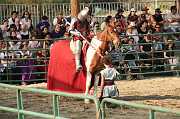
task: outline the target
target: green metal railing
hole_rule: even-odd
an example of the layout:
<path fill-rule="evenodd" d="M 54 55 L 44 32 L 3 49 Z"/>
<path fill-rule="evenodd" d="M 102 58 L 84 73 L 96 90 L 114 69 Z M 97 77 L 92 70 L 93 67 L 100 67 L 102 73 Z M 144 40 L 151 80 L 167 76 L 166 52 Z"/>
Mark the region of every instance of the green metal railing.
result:
<path fill-rule="evenodd" d="M 149 110 L 149 119 L 153 119 L 157 118 L 155 116 L 155 112 L 171 113 L 175 114 L 180 117 L 180 111 L 175 110 L 161 107 L 157 106 L 153 106 L 149 105 L 139 104 L 126 101 L 119 100 L 108 98 L 104 98 L 102 101 L 100 106 L 101 110 L 101 118 L 104 119 L 105 119 L 105 103 L 107 102 L 118 105 L 123 106 L 129 106 L 127 107 L 142 109 Z"/>
<path fill-rule="evenodd" d="M 141 70 L 137 72 L 131 72 L 132 75 L 140 75 L 143 77 L 147 77 L 152 74 L 158 75 L 167 74 L 167 73 L 172 76 L 178 76 L 180 75 L 180 71 L 179 66 L 180 68 L 180 63 L 176 64 L 169 64 L 165 63 L 166 60 L 166 63 L 169 59 L 173 59 L 173 57 L 164 58 L 158 58 L 154 57 L 153 53 L 173 52 L 175 53 L 175 56 L 179 57 L 180 55 L 180 41 L 174 41 L 175 44 L 178 44 L 179 49 L 157 51 L 153 50 L 152 52 L 147 52 L 145 53 L 151 56 L 151 58 L 145 59 L 138 57 L 144 52 L 137 51 L 134 53 L 138 58 L 131 60 L 122 60 L 119 58 L 112 61 L 119 62 L 118 66 L 118 70 L 121 71 L 122 70 L 127 72 L 121 72 L 121 75 L 124 80 L 128 74 L 127 70 L 135 68 Z M 26 60 L 22 58 L 17 58 L 17 57 L 12 59 L 10 58 L 8 57 L 0 60 L 4 60 L 8 63 L 5 64 L 7 65 L 5 71 L 0 73 L 0 82 L 6 82 L 13 83 L 22 82 L 21 77 L 22 71 L 21 73 L 20 68 L 28 67 L 32 67 L 32 72 L 28 74 L 30 75 L 37 76 L 36 78 L 31 78 L 31 80 L 27 80 L 24 82 L 39 81 L 46 81 L 48 61 L 50 57 L 45 55 L 45 56 L 39 59 L 36 58 L 38 57 L 29 57 L 28 60 L 32 60 L 36 62 L 37 63 L 30 65 L 32 66 L 16 65 L 12 66 L 13 63 L 10 62 L 13 60 L 14 62 Z M 122 61 L 124 62 L 123 64 L 126 62 L 130 61 L 134 61 L 138 63 L 143 61 L 147 61 L 151 63 L 150 65 L 142 66 L 138 64 L 138 65 L 131 67 L 125 67 L 120 65 L 122 65 Z M 140 34 L 137 36 L 152 35 L 160 35 L 167 36 L 180 34 L 180 32 L 171 32 L 167 33 L 163 33 L 145 34 Z M 30 52 L 34 52 L 41 51 L 45 52 L 50 50 L 46 47 L 44 48 L 33 49 L 29 49 Z M 22 49 L 14 50 L 7 48 L 2 50 L 0 50 L 0 52 L 6 52 L 8 55 L 10 51 L 11 52 L 23 51 Z M 118 57 L 122 57 L 126 55 L 132 53 L 114 52 L 116 53 L 111 54 Z M 164 64 L 154 64 L 155 60 L 160 60 L 164 61 Z M 154 47 L 155 43 L 140 43 L 136 45 L 143 45 L 150 44 Z M 4 42 L 7 43 L 11 41 L 16 41 L 18 40 L 14 40 L 4 39 Z M 69 38 L 65 37 L 67 38 L 52 39 L 54 41 L 62 39 L 71 39 L 71 37 Z M 36 39 L 37 41 L 42 42 L 46 41 L 48 40 L 42 39 Z M 44 70 L 36 70 L 37 67 L 44 68 L 46 69 Z M 158 71 L 156 69 L 160 68 L 158 67 L 166 68 L 166 69 Z M 169 69 L 172 67 L 177 67 L 174 69 Z M 126 44 L 121 45 L 126 47 Z M 123 34 L 121 37 L 125 37 Z M 40 60 L 42 64 L 39 63 Z M 159 43 L 163 43 L 165 42 L 161 42 Z M 132 35 L 130 36 L 135 36 L 133 35 Z"/>
<path fill-rule="evenodd" d="M 18 119 L 25 119 L 25 115 L 29 115 L 35 117 L 40 117 L 48 119 L 66 119 L 63 117 L 61 117 L 61 114 L 59 108 L 59 98 L 60 96 L 77 98 L 80 99 L 88 99 L 92 100 L 95 104 L 96 116 L 97 119 L 105 119 L 105 103 L 109 102 L 110 103 L 118 105 L 141 109 L 149 110 L 149 119 L 155 119 L 155 112 L 172 113 L 178 116 L 180 116 L 180 111 L 174 109 L 170 109 L 157 106 L 146 105 L 142 104 L 138 104 L 126 101 L 118 100 L 109 98 L 105 98 L 100 102 L 98 98 L 94 96 L 86 96 L 82 94 L 76 94 L 60 92 L 47 90 L 43 89 L 31 88 L 16 86 L 5 84 L 0 83 L 0 87 L 5 88 L 11 89 L 12 90 L 16 90 L 17 106 L 18 107 L 14 108 L 4 106 L 0 106 L 0 110 L 16 113 L 18 114 Z M 28 111 L 23 108 L 24 107 L 23 102 L 22 92 L 30 92 L 42 94 L 45 94 L 53 96 L 52 101 L 53 110 L 53 114 L 40 113 L 38 112 Z"/>
<path fill-rule="evenodd" d="M 13 108 L 2 106 L 0 106 L 0 110 L 2 110 L 10 112 L 18 113 L 18 119 L 24 119 L 24 115 L 28 115 L 36 117 L 40 117 L 48 119 L 66 119 L 63 117 L 61 117 L 61 114 L 59 108 L 59 98 L 60 96 L 71 97 L 81 99 L 89 99 L 93 101 L 94 101 L 96 108 L 96 114 L 98 117 L 100 110 L 99 112 L 100 106 L 99 108 L 100 104 L 99 101 L 96 97 L 92 96 L 86 96 L 82 94 L 76 94 L 60 92 L 47 90 L 43 89 L 31 88 L 26 88 L 18 86 L 11 85 L 5 84 L 0 83 L 0 87 L 6 88 L 14 90 L 16 90 L 17 104 L 17 108 Z M 23 91 L 36 93 L 45 94 L 53 96 L 52 102 L 53 106 L 53 114 L 37 113 L 39 112 L 28 111 L 24 110 L 22 94 Z"/>

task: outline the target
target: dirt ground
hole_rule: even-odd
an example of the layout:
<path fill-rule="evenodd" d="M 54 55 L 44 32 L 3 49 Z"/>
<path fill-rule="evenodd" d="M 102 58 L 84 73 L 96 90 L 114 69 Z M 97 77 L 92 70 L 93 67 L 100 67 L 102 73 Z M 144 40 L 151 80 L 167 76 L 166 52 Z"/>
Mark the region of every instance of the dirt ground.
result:
<path fill-rule="evenodd" d="M 128 101 L 133 102 L 159 106 L 175 109 L 180 111 L 180 77 L 169 77 L 167 78 L 159 78 L 139 80 L 129 80 L 131 81 L 125 80 L 117 81 L 116 83 L 120 91 L 120 95 L 119 99 Z M 90 104 L 88 109 L 84 109 L 84 105 L 83 100 L 70 98 L 60 97 L 60 115 L 67 118 L 76 119 L 95 119 L 95 108 L 94 104 Z M 34 111 L 52 114 L 52 97 L 46 95 L 36 94 L 27 92 L 23 92 L 23 97 L 24 109 L 30 111 Z M 148 119 L 149 110 L 142 110 L 131 108 L 112 107 L 114 108 L 106 108 L 106 115 L 107 119 Z M 0 105 L 3 106 L 16 107 L 16 96 L 15 91 L 10 91 L 9 89 L 1 88 L 0 91 L 1 96 L 0 97 Z M 180 119 L 180 115 L 179 117 L 172 114 L 162 113 L 156 113 L 156 119 Z M 17 114 L 3 111 L 0 111 L 0 119 L 17 119 Z M 41 84 L 31 85 L 26 87 L 46 87 L 46 82 Z M 37 117 L 25 116 L 25 119 L 43 119 L 38 117 Z"/>

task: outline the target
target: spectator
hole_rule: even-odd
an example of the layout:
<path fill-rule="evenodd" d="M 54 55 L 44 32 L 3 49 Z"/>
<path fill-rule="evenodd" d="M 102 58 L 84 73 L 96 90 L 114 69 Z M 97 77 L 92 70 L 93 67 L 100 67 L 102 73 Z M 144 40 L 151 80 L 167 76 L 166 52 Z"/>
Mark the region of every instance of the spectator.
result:
<path fill-rule="evenodd" d="M 159 24 L 162 30 L 163 26 L 164 20 L 162 16 L 160 8 L 156 8 L 158 9 L 155 9 L 155 13 L 156 14 L 152 15 L 150 22 L 151 20 L 151 25 L 154 27 L 157 25 L 155 24 Z"/>
<path fill-rule="evenodd" d="M 91 19 L 90 22 L 91 31 L 95 33 L 96 34 L 98 32 L 99 28 L 99 23 L 97 19 L 97 17 L 96 19 L 93 15 L 89 18 Z"/>
<path fill-rule="evenodd" d="M 125 66 L 124 67 L 128 68 L 126 69 L 126 73 L 130 74 L 132 73 L 136 73 L 136 70 L 139 69 L 135 66 L 137 66 L 135 61 L 136 57 L 136 51 L 134 45 L 134 40 L 131 36 L 128 40 L 128 45 L 126 45 L 123 47 L 122 48 L 123 53 L 125 53 L 125 57 L 124 58 L 125 62 Z M 130 80 L 134 78 L 135 79 L 137 79 L 137 75 L 130 75 L 126 78 L 129 79 L 130 79 Z"/>
<path fill-rule="evenodd" d="M 37 37 L 39 39 L 45 39 L 46 35 L 50 34 L 49 29 L 48 31 L 48 27 L 43 27 L 41 32 L 40 33 Z"/>
<path fill-rule="evenodd" d="M 123 15 L 124 10 L 123 9 L 119 9 L 116 15 L 115 14 L 116 22 L 116 28 L 119 34 L 125 33 L 126 31 L 126 26 L 127 26 L 125 18 Z"/>
<path fill-rule="evenodd" d="M 31 15 L 28 11 L 24 11 L 24 12 L 21 18 L 20 23 L 22 25 L 27 25 L 28 30 L 31 32 L 33 29 L 32 21 L 31 16 Z"/>
<path fill-rule="evenodd" d="M 0 40 L 3 40 L 3 36 L 1 28 L 0 31 Z"/>
<path fill-rule="evenodd" d="M 30 35 L 30 33 L 28 29 L 28 26 L 26 24 L 22 24 L 21 27 L 20 33 L 21 37 L 23 40 L 28 39 L 29 39 Z"/>
<path fill-rule="evenodd" d="M 130 14 L 128 16 L 127 21 L 129 25 L 132 21 L 133 23 L 134 25 L 135 23 L 135 27 L 137 25 L 138 21 L 138 16 L 136 14 L 136 10 L 133 8 L 131 8 Z"/>
<path fill-rule="evenodd" d="M 126 35 L 132 35 L 133 39 L 134 39 L 134 43 L 137 44 L 138 44 L 139 38 L 137 29 L 134 22 L 131 22 L 128 26 L 126 33 Z M 138 45 L 136 48 L 138 49 Z"/>
<path fill-rule="evenodd" d="M 164 39 L 160 36 L 158 35 L 154 35 L 156 36 L 153 36 L 153 47 L 154 55 L 153 53 L 154 59 L 155 57 L 154 64 L 158 67 L 154 67 L 156 68 L 154 69 L 159 71 L 160 69 L 160 71 L 164 70 L 164 67 L 162 66 L 157 66 L 159 65 L 163 65 L 164 64 L 164 60 L 161 58 L 164 58 L 164 54 L 163 49 L 164 51 L 164 45 L 162 41 Z M 155 32 L 153 33 L 160 33 L 161 31 L 161 29 L 160 24 L 156 24 L 155 27 Z"/>
<path fill-rule="evenodd" d="M 4 46 L 4 41 L 2 41 L 0 40 L 0 80 L 4 79 L 3 78 L 3 74 L 1 77 L 2 72 L 3 73 L 5 69 L 3 62 L 4 56 L 4 52 L 1 50 L 3 50 L 5 45 Z"/>
<path fill-rule="evenodd" d="M 140 34 L 147 34 L 149 30 L 148 27 L 148 21 L 144 20 L 146 21 L 142 21 L 139 25 L 137 29 L 139 35 Z M 139 40 L 142 40 L 144 36 L 139 36 Z"/>
<path fill-rule="evenodd" d="M 141 65 L 147 64 L 151 64 L 150 60 L 146 60 L 153 57 L 151 57 L 152 47 L 152 40 L 150 39 L 152 39 L 151 35 L 147 35 L 143 36 L 143 38 L 139 41 L 140 45 L 140 51 L 141 53 L 139 55 L 140 59 L 146 59 L 141 62 L 143 64 Z"/>
<path fill-rule="evenodd" d="M 169 59 L 167 59 L 167 64 L 169 64 L 173 66 L 170 66 L 170 69 L 172 70 L 176 67 L 174 66 L 173 65 L 176 65 L 178 61 L 177 59 L 179 59 L 175 56 L 175 52 L 172 50 L 175 50 L 175 42 L 174 44 L 173 40 L 168 40 L 167 45 L 166 43 L 165 48 L 166 52 L 164 53 L 164 57 Z"/>
<path fill-rule="evenodd" d="M 40 48 L 41 46 L 40 42 L 37 40 L 36 41 L 36 37 L 33 33 L 31 37 L 30 36 L 30 40 L 28 46 L 28 47 L 30 50 Z M 36 52 L 38 51 L 30 51 L 30 55 L 31 57 L 36 58 Z"/>
<path fill-rule="evenodd" d="M 18 18 L 19 17 L 15 18 L 15 23 L 14 23 L 16 27 L 16 31 L 18 31 L 18 33 L 21 29 L 20 19 Z"/>
<path fill-rule="evenodd" d="M 142 15 L 141 13 L 138 19 L 138 23 L 140 23 L 144 21 L 148 21 L 149 23 L 151 15 L 152 14 L 148 13 L 149 7 L 148 9 L 146 5 L 142 10 Z"/>
<path fill-rule="evenodd" d="M 15 19 L 17 18 L 18 12 L 14 11 L 12 11 L 11 14 L 11 16 L 8 20 L 8 26 L 13 25 L 11 24 L 15 24 Z"/>
<path fill-rule="evenodd" d="M 63 13 L 64 12 L 60 12 L 56 18 L 54 18 L 53 23 L 53 24 L 55 27 L 58 23 L 60 26 L 64 26 L 64 28 L 67 22 L 68 21 L 64 18 Z"/>
<path fill-rule="evenodd" d="M 177 10 L 176 6 L 172 6 L 171 9 L 171 13 L 168 14 L 166 19 L 168 23 L 168 27 L 167 31 L 170 32 L 180 32 L 180 16 L 177 12 Z M 180 39 L 180 35 L 174 35 L 178 37 L 173 37 L 177 40 L 179 40 Z"/>
<path fill-rule="evenodd" d="M 8 19 L 4 19 L 3 22 L 3 23 L 0 27 L 2 34 L 3 38 L 5 38 L 9 37 L 9 33 L 8 30 L 9 28 L 8 23 Z"/>
<path fill-rule="evenodd" d="M 32 67 L 33 63 L 31 59 L 29 59 L 30 57 L 30 52 L 28 48 L 28 43 L 26 42 L 24 42 L 21 47 L 23 48 L 19 48 L 23 50 L 21 52 L 22 60 L 17 64 L 20 66 L 22 66 L 21 71 L 22 75 L 21 76 L 22 81 L 22 85 L 26 85 L 28 83 L 25 81 L 29 81 L 31 78 L 32 71 Z"/>
<path fill-rule="evenodd" d="M 65 29 L 61 29 L 61 26 L 58 24 L 57 24 L 54 29 L 51 33 L 51 38 L 59 38 L 64 36 L 64 33 L 67 31 Z"/>
<path fill-rule="evenodd" d="M 40 37 L 42 37 L 38 35 L 40 35 L 43 33 L 41 32 L 45 30 L 43 29 L 47 29 L 48 33 L 50 30 L 50 24 L 47 16 L 43 16 L 40 22 L 37 24 L 36 29 L 37 35 Z"/>

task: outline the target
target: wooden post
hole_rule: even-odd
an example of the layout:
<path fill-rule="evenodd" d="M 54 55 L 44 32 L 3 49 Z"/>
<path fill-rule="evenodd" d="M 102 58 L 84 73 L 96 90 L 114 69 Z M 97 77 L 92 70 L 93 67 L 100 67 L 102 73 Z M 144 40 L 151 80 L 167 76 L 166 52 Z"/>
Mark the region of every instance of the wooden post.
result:
<path fill-rule="evenodd" d="M 79 0 L 71 0 L 71 16 L 76 17 L 77 17 L 80 9 L 79 2 Z"/>
<path fill-rule="evenodd" d="M 176 0 L 176 3 L 177 11 L 180 15 L 180 0 Z"/>

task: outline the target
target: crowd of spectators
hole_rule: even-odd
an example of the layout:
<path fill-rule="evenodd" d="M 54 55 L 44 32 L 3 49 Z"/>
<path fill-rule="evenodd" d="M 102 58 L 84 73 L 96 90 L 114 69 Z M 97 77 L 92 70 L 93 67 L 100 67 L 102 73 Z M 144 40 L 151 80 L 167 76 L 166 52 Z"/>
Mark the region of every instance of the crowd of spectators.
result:
<path fill-rule="evenodd" d="M 53 21 L 49 21 L 49 18 L 46 16 L 42 16 L 41 19 L 38 24 L 33 24 L 31 16 L 31 13 L 28 11 L 24 11 L 21 17 L 18 11 L 12 11 L 11 13 L 11 17 L 9 18 L 4 18 L 1 25 L 0 26 L 0 80 L 5 79 L 14 80 L 18 79 L 22 80 L 22 84 L 26 84 L 26 81 L 28 81 L 31 79 L 44 79 L 46 78 L 45 71 L 47 74 L 47 69 L 48 59 L 50 55 L 49 53 L 49 49 L 54 41 L 57 39 L 62 38 L 66 36 L 67 30 L 67 28 L 70 24 L 69 17 L 64 17 L 62 12 L 58 13 L 58 14 L 54 19 Z"/>
<path fill-rule="evenodd" d="M 120 51 L 121 55 L 120 56 L 122 60 L 123 68 L 124 66 L 126 70 L 123 69 L 122 71 L 127 74 L 128 72 L 133 73 L 145 73 L 145 72 L 147 68 L 144 67 L 148 67 L 151 71 L 152 72 L 163 71 L 167 68 L 173 69 L 177 63 L 178 61 L 174 51 L 172 50 L 175 50 L 175 44 L 176 40 L 180 40 L 180 35 L 156 35 L 158 34 L 171 32 L 180 32 L 180 16 L 177 12 L 177 10 L 176 6 L 172 6 L 170 10 L 171 11 L 169 14 L 163 15 L 160 9 L 159 8 L 155 9 L 155 13 L 151 15 L 148 11 L 150 10 L 146 7 L 143 8 L 140 14 L 137 14 L 137 12 L 134 7 L 130 11 L 129 15 L 126 18 L 123 14 L 124 10 L 120 8 L 115 16 L 116 22 L 116 29 L 120 35 L 125 37 L 121 37 L 122 45 Z M 101 30 L 103 30 L 105 26 L 105 22 L 101 24 Z M 165 64 L 172 65 L 166 68 Z M 137 75 L 133 75 L 134 78 L 138 78 Z"/>
<path fill-rule="evenodd" d="M 70 24 L 70 17 L 64 17 L 61 12 L 55 17 L 53 21 L 49 21 L 49 19 L 47 16 L 43 16 L 38 24 L 36 25 L 32 23 L 31 15 L 28 11 L 24 11 L 21 17 L 17 11 L 13 11 L 10 18 L 4 19 L 0 27 L 0 80 L 5 77 L 4 73 L 8 72 L 13 73 L 18 73 L 21 75 L 18 75 L 22 81 L 33 79 L 41 78 L 45 78 L 43 73 L 33 74 L 33 72 L 43 72 L 47 70 L 47 66 L 40 66 L 45 64 L 49 61 L 44 59 L 49 56 L 48 50 L 43 50 L 51 47 L 51 45 L 54 41 L 54 39 L 63 37 L 67 35 L 68 28 Z M 174 42 L 170 38 L 157 35 L 153 36 L 149 34 L 156 33 L 158 33 L 166 31 L 171 32 L 180 31 L 180 17 L 175 6 L 171 6 L 171 13 L 163 17 L 159 8 L 155 9 L 155 14 L 151 15 L 148 11 L 149 9 L 146 7 L 142 9 L 142 13 L 139 15 L 136 14 L 136 9 L 132 8 L 128 16 L 126 18 L 123 14 L 124 10 L 120 8 L 115 16 L 116 22 L 116 29 L 119 34 L 125 36 L 121 38 L 122 45 L 120 49 L 122 53 L 127 53 L 122 60 L 131 60 L 123 63 L 129 66 L 137 66 L 136 59 L 137 57 L 144 60 L 138 62 L 142 65 L 148 64 L 151 65 L 162 65 L 166 62 L 160 59 L 158 60 L 147 60 L 145 59 L 159 58 L 174 57 L 174 52 L 165 52 L 162 50 L 173 50 L 175 47 Z M 90 25 L 92 26 L 92 30 L 96 32 L 96 26 L 98 26 L 98 22 L 93 19 Z M 106 24 L 102 23 L 100 26 L 101 30 L 103 30 Z M 175 37 L 176 40 L 180 39 L 178 34 Z M 172 59 L 168 62 L 172 64 L 174 63 Z M 136 36 L 139 34 L 147 34 L 149 35 L 144 35 Z M 12 79 L 16 79 L 17 77 L 13 75 Z M 36 40 L 38 39 L 45 39 L 43 40 Z M 152 44 L 146 44 L 150 42 Z M 34 50 L 38 48 L 40 50 Z M 139 53 L 133 53 L 137 51 Z M 136 56 L 133 54 L 139 54 Z M 35 67 L 32 65 L 38 65 Z M 25 84 L 25 82 L 22 83 Z"/>

